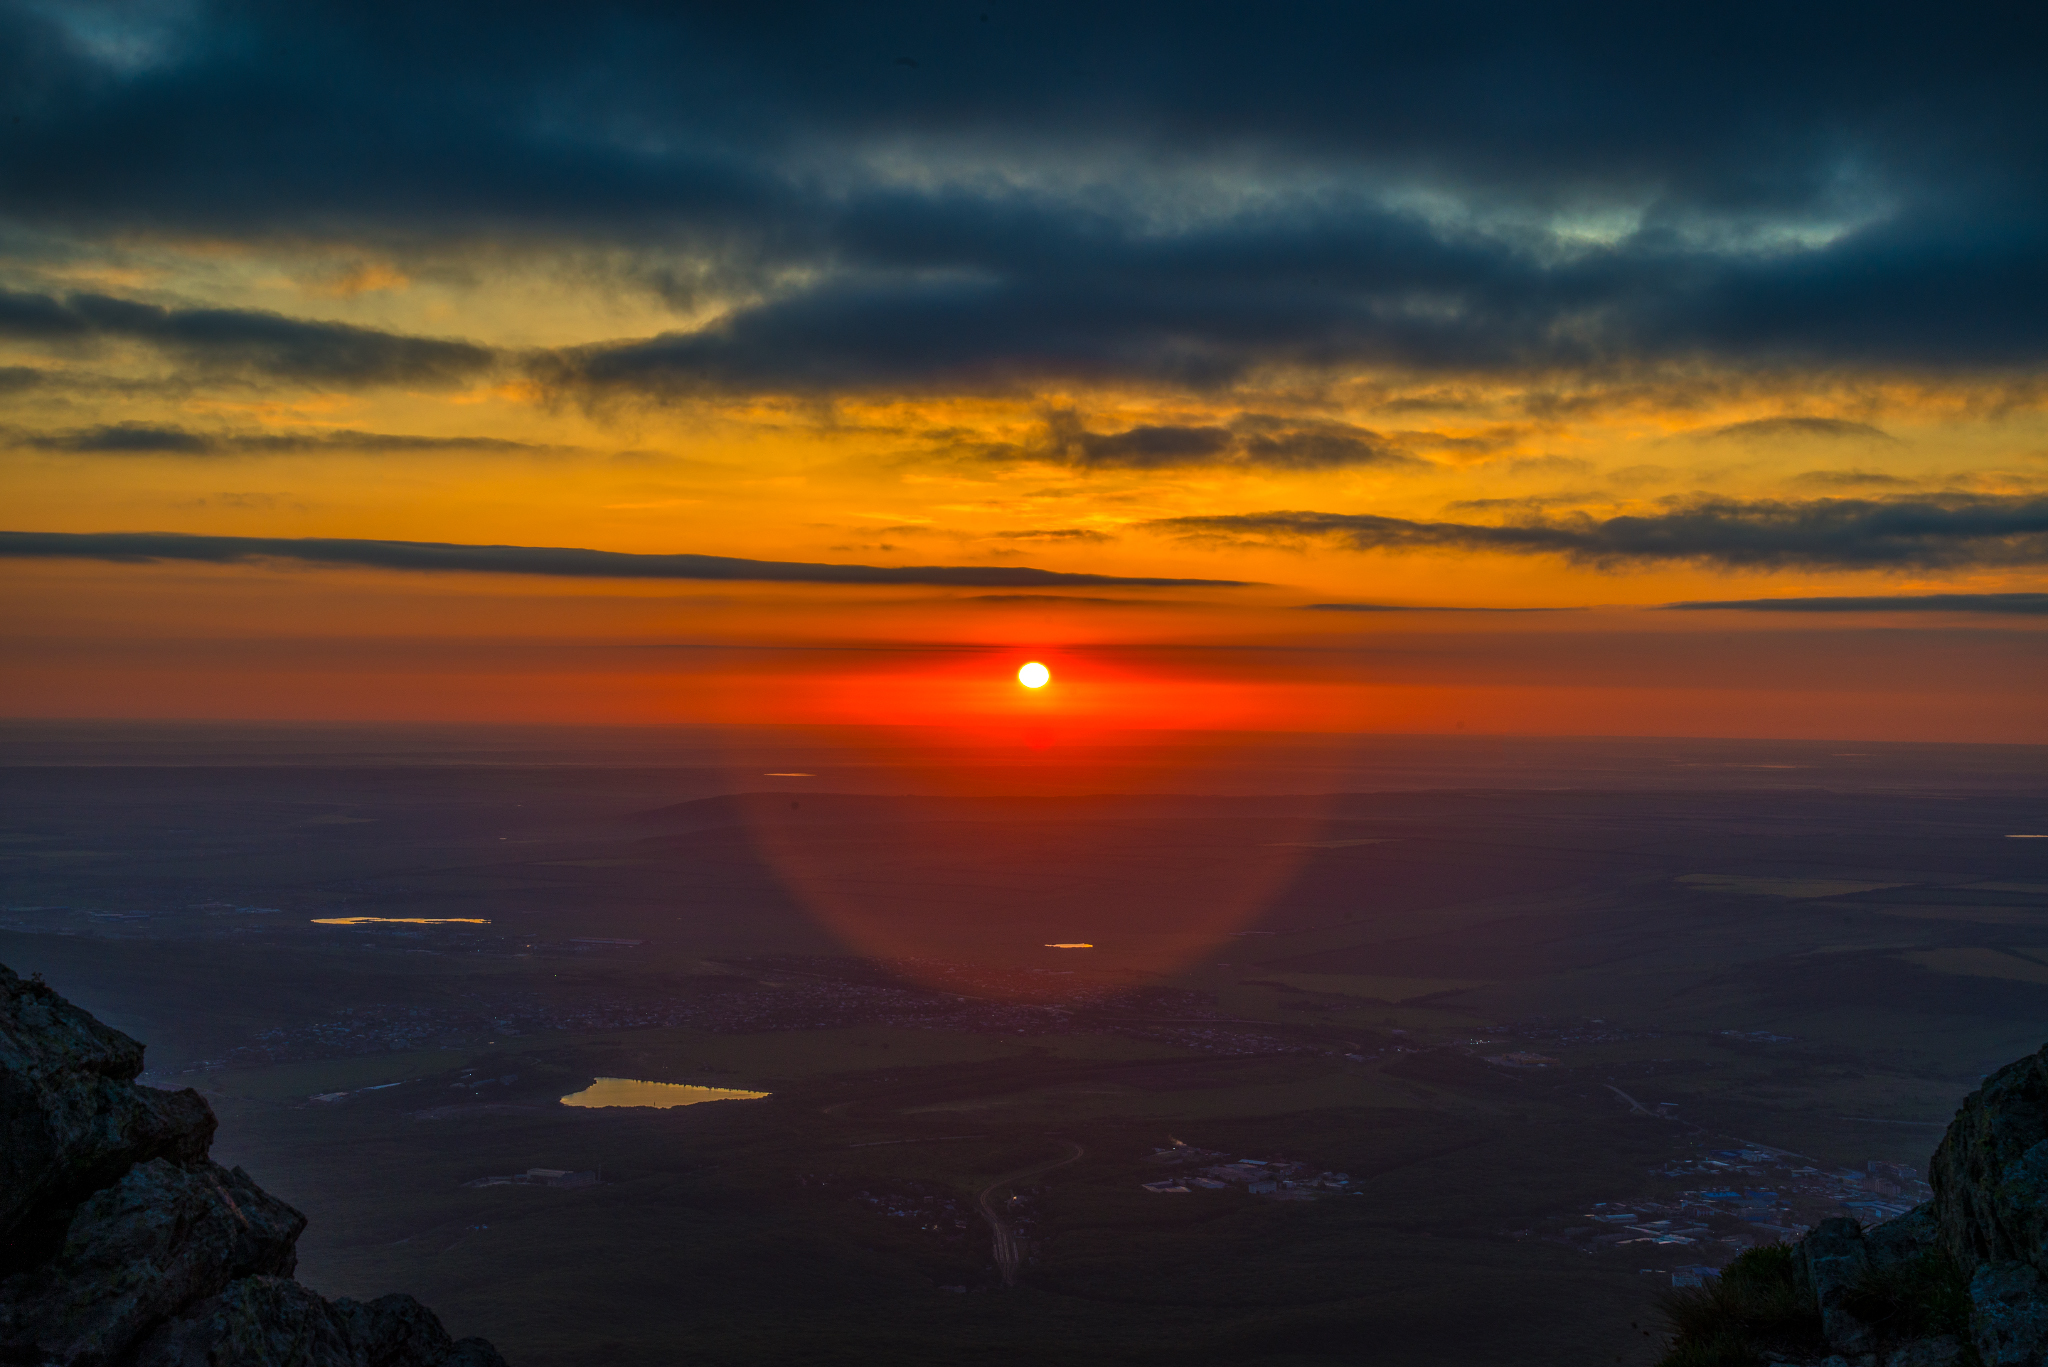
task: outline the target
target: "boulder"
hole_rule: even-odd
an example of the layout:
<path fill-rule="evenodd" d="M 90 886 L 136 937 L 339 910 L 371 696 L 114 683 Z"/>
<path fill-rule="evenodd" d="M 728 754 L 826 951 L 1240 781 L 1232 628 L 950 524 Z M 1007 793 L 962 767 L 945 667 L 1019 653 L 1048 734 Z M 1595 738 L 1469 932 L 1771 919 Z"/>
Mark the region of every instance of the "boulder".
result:
<path fill-rule="evenodd" d="M 241 1168 L 227 1169 L 207 1157 L 216 1121 L 202 1096 L 138 1086 L 144 1048 L 63 999 L 40 981 L 25 981 L 0 964 L 0 1361 L 52 1367 L 506 1367 L 501 1356 L 482 1338 L 453 1342 L 433 1313 L 407 1295 L 332 1303 L 291 1279 L 304 1216 L 266 1193 Z"/>
<path fill-rule="evenodd" d="M 1977 1267 L 1970 1281 L 1972 1338 L 1985 1367 L 2039 1367 L 2048 1348 L 2048 1302 L 2041 1274 L 2030 1264 L 2014 1262 L 1984 1262 Z"/>
<path fill-rule="evenodd" d="M 128 1367 L 507 1367 L 502 1357 L 482 1338 L 452 1342 L 434 1314 L 410 1296 L 393 1294 L 366 1304 L 347 1299 L 330 1302 L 288 1278 L 257 1276 L 238 1280 L 159 1327 L 132 1358 Z"/>
<path fill-rule="evenodd" d="M 1953 1335 L 1941 1335 L 1915 1341 L 1894 1351 L 1884 1359 L 1884 1367 L 1961 1367 L 1965 1360 L 1962 1342 Z"/>
<path fill-rule="evenodd" d="M 262 1191 L 240 1169 L 228 1170 L 208 1161 L 183 1169 L 162 1158 L 138 1165 L 77 1208 L 59 1253 L 35 1268 L 0 1283 L 0 1349 L 91 1367 L 113 1363 L 154 1325 L 185 1305 L 216 1295 L 232 1281 L 254 1275 L 289 1276 L 295 1265 L 295 1241 L 306 1222 L 300 1213 Z"/>
<path fill-rule="evenodd" d="M 296 1282 L 280 1277 L 259 1276 L 238 1280 L 158 1328 L 136 1354 L 132 1367 L 364 1367 L 364 1356 L 350 1340 L 346 1318 L 336 1306 Z"/>
<path fill-rule="evenodd" d="M 448 1355 L 438 1367 L 506 1367 L 505 1361 L 489 1341 L 478 1336 L 471 1336 L 455 1341 Z"/>
<path fill-rule="evenodd" d="M 1845 1306 L 1869 1270 L 1870 1259 L 1862 1227 L 1854 1218 L 1842 1217 L 1822 1221 L 1798 1245 L 1798 1267 L 1800 1278 L 1814 1298 L 1820 1310 L 1823 1332 L 1831 1349 L 1843 1354 L 1862 1354 L 1874 1347 L 1874 1332 Z"/>
<path fill-rule="evenodd" d="M 1925 1202 L 1906 1213 L 1863 1231 L 1864 1245 L 1872 1267 L 1881 1269 L 1914 1261 L 1942 1247 L 1941 1223 L 1933 1202 Z"/>
<path fill-rule="evenodd" d="M 364 1303 L 344 1298 L 335 1302 L 337 1310 L 348 1324 L 350 1336 L 364 1355 L 365 1367 L 398 1367 L 419 1362 L 440 1362 L 452 1350 L 452 1341 L 435 1316 L 410 1295 L 392 1294 Z"/>
<path fill-rule="evenodd" d="M 504 1361 L 488 1341 L 474 1337 L 452 1342 L 438 1319 L 412 1296 L 394 1293 L 365 1304 L 345 1298 L 334 1303 L 348 1325 L 350 1337 L 363 1357 L 363 1367 L 413 1367 L 417 1364 L 432 1364 L 436 1367 L 504 1367 Z"/>
<path fill-rule="evenodd" d="M 0 964 L 0 1276 L 45 1257 L 62 1238 L 72 1211 L 81 1200 L 119 1179 L 132 1165 L 160 1158 L 184 1165 L 204 1159 L 216 1126 L 211 1110 L 195 1091 L 168 1092 L 133 1085 L 143 1063 L 143 1046 L 72 1005 L 41 982 L 23 979 Z"/>

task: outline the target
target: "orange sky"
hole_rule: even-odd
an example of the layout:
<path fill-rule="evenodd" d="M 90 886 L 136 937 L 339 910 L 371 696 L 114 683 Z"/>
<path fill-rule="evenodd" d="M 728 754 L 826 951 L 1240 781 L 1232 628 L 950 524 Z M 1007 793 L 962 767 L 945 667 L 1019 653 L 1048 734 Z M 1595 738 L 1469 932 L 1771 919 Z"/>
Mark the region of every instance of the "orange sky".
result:
<path fill-rule="evenodd" d="M 1291 124 L 1178 151 L 990 114 L 971 137 L 859 86 L 833 114 L 775 84 L 819 142 L 731 144 L 775 192 L 729 220 L 686 206 L 643 221 L 631 206 L 712 162 L 664 162 L 732 131 L 714 113 L 639 111 L 629 138 L 606 109 L 573 114 L 544 80 L 535 106 L 476 99 L 473 163 L 399 140 L 370 159 L 328 158 L 356 199 L 316 211 L 321 185 L 279 180 L 306 160 L 241 162 L 163 133 L 162 165 L 226 169 L 218 203 L 180 198 L 186 181 L 114 174 L 126 141 L 78 161 L 105 204 L 27 173 L 0 260 L 0 716 L 853 723 L 1090 729 L 1223 728 L 2048 741 L 2048 430 L 2034 321 L 1937 334 L 1869 301 L 1800 293 L 1920 231 L 1936 280 L 1979 259 L 1917 215 L 1956 212 L 1935 166 L 1871 159 L 1868 184 L 1778 168 L 1784 203 L 1701 181 L 1715 121 L 1608 165 L 1561 136 L 1547 152 L 1572 178 L 1524 182 L 1479 128 L 1414 118 L 1415 155 L 1387 160 L 1368 110 L 1311 148 Z M 70 72 L 33 130 L 132 127 L 155 87 L 240 91 L 236 52 L 309 52 L 288 25 L 216 47 L 61 16 L 37 20 Z M 565 572 L 465 558 L 438 569 L 378 568 L 378 549 L 297 554 L 295 538 L 742 558 L 813 566 L 768 578 Z M 437 100 L 411 72 L 307 83 L 277 99 Z M 621 139 L 662 172 L 584 219 L 556 212 L 619 169 Z M 538 207 L 521 198 L 540 156 L 519 139 L 560 115 L 562 167 L 578 168 Z M 1769 88 L 1801 128 L 1849 127 L 1799 87 Z M 104 539 L 124 533 L 183 533 L 176 555 Z M 1757 317 L 1752 347 L 1728 311 L 1782 287 Z M 458 169 L 485 178 L 442 203 L 423 190 Z M 1013 681 L 1031 657 L 1055 670 L 1042 695 Z M 852 582 L 821 565 L 900 570 L 895 582 Z M 1004 584 L 1020 568 L 1097 578 Z M 812 60 L 772 42 L 745 61 Z M 1865 110 L 1872 147 L 1899 121 Z"/>
<path fill-rule="evenodd" d="M 987 601 L 988 593 L 778 585 L 654 586 L 308 568 L 144 566 L 56 560 L 15 566 L 6 685 L 13 714 L 52 716 L 922 724 L 1035 728 L 1086 734 L 1098 728 L 1200 728 L 1586 734 L 1758 735 L 2044 741 L 2039 630 L 1961 614 L 1859 614 L 1817 625 L 1806 615 L 1663 612 L 1628 606 L 1550 613 L 1321 613 L 1293 605 L 1308 594 L 1251 589 L 1240 602 L 1184 591 L 1123 592 L 1119 601 Z M 1028 658 L 1049 664 L 1054 683 L 1037 693 L 1019 687 L 1013 673 Z"/>

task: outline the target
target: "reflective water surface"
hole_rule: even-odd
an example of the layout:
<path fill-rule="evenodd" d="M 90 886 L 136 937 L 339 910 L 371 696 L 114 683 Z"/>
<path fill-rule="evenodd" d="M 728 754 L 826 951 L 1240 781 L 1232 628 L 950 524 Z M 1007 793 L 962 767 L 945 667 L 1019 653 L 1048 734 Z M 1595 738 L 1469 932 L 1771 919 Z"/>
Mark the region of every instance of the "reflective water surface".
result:
<path fill-rule="evenodd" d="M 639 1107 L 665 1109 L 715 1101 L 763 1099 L 771 1094 L 764 1092 L 645 1081 L 631 1079 L 599 1077 L 585 1090 L 560 1098 L 563 1105 L 594 1108 L 619 1107 Z"/>

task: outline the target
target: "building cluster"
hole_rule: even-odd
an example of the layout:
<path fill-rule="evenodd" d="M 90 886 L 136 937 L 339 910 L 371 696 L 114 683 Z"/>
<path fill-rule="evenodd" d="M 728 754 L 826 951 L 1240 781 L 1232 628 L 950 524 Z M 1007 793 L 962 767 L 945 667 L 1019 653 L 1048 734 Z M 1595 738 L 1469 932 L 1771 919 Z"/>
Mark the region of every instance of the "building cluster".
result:
<path fill-rule="evenodd" d="M 1601 1019 L 1532 1018 L 1488 1026 L 1482 1036 L 1442 1041 L 1446 1045 L 1461 1048 L 1495 1067 L 1522 1070 L 1565 1067 L 1563 1060 L 1528 1048 L 1501 1050 L 1500 1045 L 1541 1043 L 1551 1047 L 1604 1044 L 1664 1038 L 1668 1032 L 1627 1029 Z M 1641 1077 L 1690 1072 L 1714 1065 L 1695 1059 L 1668 1058 L 1640 1060 L 1618 1066 L 1619 1072 Z M 1762 1030 L 1723 1029 L 1712 1032 L 1715 1039 L 1751 1044 L 1779 1044 L 1795 1042 L 1795 1037 Z M 1657 1108 L 1667 1114 L 1677 1108 L 1667 1101 Z"/>
<path fill-rule="evenodd" d="M 1729 1182 L 1685 1194 L 1699 1203 L 1751 1216 L 1765 1206 L 1783 1215 L 1795 1234 L 1828 1216 L 1852 1215 L 1868 1225 L 1899 1215 L 1932 1196 L 1931 1189 L 1912 1166 L 1870 1159 L 1860 1168 L 1821 1169 L 1786 1151 L 1752 1146 L 1739 1149 L 1713 1151 L 1699 1158 L 1660 1170 L 1667 1176 L 1697 1175 L 1759 1177 L 1771 1174 L 1778 1179 L 1770 1190 Z"/>
<path fill-rule="evenodd" d="M 1624 1206 L 1614 1203 L 1596 1203 L 1579 1217 L 1585 1223 L 1563 1230 L 1566 1240 L 1592 1247 L 1642 1244 L 1689 1247 L 1709 1239 L 1711 1231 L 1698 1210 L 1688 1214 L 1683 1205 L 1653 1201 L 1637 1201 Z"/>
<path fill-rule="evenodd" d="M 1559 1216 L 1558 1240 L 1580 1248 L 1629 1247 L 1639 1252 L 1700 1248 L 1726 1258 L 1755 1244 L 1794 1241 L 1822 1219 L 1848 1215 L 1869 1226 L 1903 1213 L 1929 1197 L 1932 1191 L 1911 1166 L 1871 1159 L 1860 1168 L 1821 1169 L 1796 1153 L 1757 1145 L 1703 1152 L 1654 1171 L 1653 1175 L 1674 1180 L 1709 1178 L 1706 1184 L 1681 1189 L 1669 1198 L 1596 1203 L 1573 1219 Z M 1702 1267 L 1688 1266 L 1681 1273 L 1701 1274 Z"/>
<path fill-rule="evenodd" d="M 862 1208 L 920 1234 L 930 1236 L 951 1247 L 971 1240 L 977 1221 L 959 1193 L 938 1183 L 914 1180 L 883 1181 L 872 1177 L 849 1178 L 806 1174 L 798 1178 L 799 1187 L 847 1199 Z M 1025 1213 L 1021 1205 L 1016 1213 L 1020 1219 Z"/>
<path fill-rule="evenodd" d="M 1312 1200 L 1349 1191 L 1349 1174 L 1328 1171 L 1314 1172 L 1308 1164 L 1288 1160 L 1244 1158 L 1229 1161 L 1226 1153 L 1200 1149 L 1175 1140 L 1169 1146 L 1155 1150 L 1147 1161 L 1160 1165 L 1194 1168 L 1191 1173 L 1140 1184 L 1144 1191 L 1165 1195 L 1190 1194 L 1201 1189 L 1218 1191 L 1241 1187 L 1250 1194 L 1284 1200 Z"/>
<path fill-rule="evenodd" d="M 464 1188 L 480 1188 L 516 1185 L 571 1189 L 598 1185 L 599 1179 L 595 1171 L 579 1171 L 538 1168 L 531 1168 L 522 1173 L 509 1175 L 480 1177 L 460 1184 Z"/>
<path fill-rule="evenodd" d="M 1658 1037 L 1659 1032 L 1631 1030 L 1598 1018 L 1567 1018 L 1535 1017 L 1500 1023 L 1488 1028 L 1485 1036 L 1464 1042 L 1476 1046 L 1496 1045 L 1516 1041 L 1562 1046 L 1615 1043 Z"/>

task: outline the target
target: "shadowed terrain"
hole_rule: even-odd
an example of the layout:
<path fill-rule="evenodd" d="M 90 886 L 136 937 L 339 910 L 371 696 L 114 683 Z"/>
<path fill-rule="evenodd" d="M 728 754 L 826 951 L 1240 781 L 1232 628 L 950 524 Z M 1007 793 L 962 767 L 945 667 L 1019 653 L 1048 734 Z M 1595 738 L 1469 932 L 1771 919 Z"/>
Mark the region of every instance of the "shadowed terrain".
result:
<path fill-rule="evenodd" d="M 460 1333 L 485 1333 L 517 1364 L 666 1360 L 685 1342 L 717 1361 L 998 1360 L 1337 1362 L 1368 1341 L 1386 1362 L 1651 1362 L 1649 1304 L 1669 1273 L 1887 1196 L 1817 1176 L 1876 1160 L 1920 1168 L 1955 1104 L 1989 1068 L 2035 1047 L 2048 1007 L 2048 853 L 2037 773 L 2005 750 L 1835 757 L 1805 747 L 1479 742 L 1371 756 L 1291 742 L 1231 761 L 1131 753 L 1063 771 L 1040 755 L 979 754 L 953 768 L 828 737 L 780 736 L 744 760 L 603 753 L 601 733 L 582 754 L 392 743 L 386 761 L 356 764 L 252 743 L 239 762 L 201 766 L 128 737 L 76 765 L 18 743 L 6 770 L 6 896 L 0 955 L 150 1044 L 151 1079 L 200 1086 L 222 1118 L 218 1147 L 311 1217 L 299 1275 L 329 1295 L 415 1289 Z M 769 1098 L 653 1111 L 561 1107 L 598 1076 L 766 1091 Z M 1271 1195 L 1204 1172 L 1242 1158 L 1286 1172 Z M 589 1186 L 464 1185 L 529 1168 L 593 1174 Z M 1013 1244 L 997 1249 L 976 1197 L 1022 1171 L 996 1198 Z M 1716 1158 L 1750 1144 L 1790 1158 Z M 1151 787 L 1178 764 L 1183 795 Z"/>

